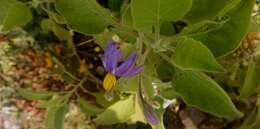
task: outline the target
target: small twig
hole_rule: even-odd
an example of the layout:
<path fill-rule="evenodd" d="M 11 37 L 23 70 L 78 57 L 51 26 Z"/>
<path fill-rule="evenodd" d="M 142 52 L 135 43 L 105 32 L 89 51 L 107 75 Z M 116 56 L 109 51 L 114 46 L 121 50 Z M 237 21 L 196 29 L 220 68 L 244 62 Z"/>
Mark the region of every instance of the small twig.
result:
<path fill-rule="evenodd" d="M 78 88 L 82 87 L 80 86 L 84 84 L 82 83 L 85 83 L 87 81 L 88 75 L 85 75 L 81 81 L 76 85 L 74 85 L 74 88 L 70 91 L 69 91 L 67 95 L 64 96 L 64 102 L 67 103 L 67 102 L 72 95 L 76 92 L 77 92 Z"/>
<path fill-rule="evenodd" d="M 84 87 L 83 86 L 82 84 L 80 87 L 83 91 L 84 92 L 89 94 L 93 94 L 89 91 Z"/>
<path fill-rule="evenodd" d="M 101 85 L 103 85 L 102 81 L 95 76 L 90 72 L 88 71 L 87 75 L 94 79 L 95 82 Z"/>
<path fill-rule="evenodd" d="M 80 81 L 80 79 L 75 76 L 68 71 L 65 67 L 57 58 L 53 56 L 52 58 L 55 63 L 60 67 L 62 68 L 63 72 L 69 76 L 73 79 L 77 81 Z"/>
<path fill-rule="evenodd" d="M 79 63 L 81 61 L 79 56 L 77 52 L 77 50 L 73 41 L 71 37 L 70 37 L 68 41 L 69 44 L 71 45 L 73 54 L 75 55 Z M 73 33 L 72 31 L 71 33 Z"/>
<path fill-rule="evenodd" d="M 90 42 L 94 41 L 94 39 L 90 39 L 90 40 L 85 41 L 78 44 L 75 46 L 78 47 L 84 45 L 88 43 L 92 43 Z"/>
<path fill-rule="evenodd" d="M 141 43 L 143 47 L 143 44 L 147 46 L 146 47 L 145 51 L 142 55 L 142 57 L 140 63 L 143 64 L 144 64 L 144 63 L 146 59 L 146 58 L 151 50 L 151 44 L 150 46 L 148 42 L 146 38 L 145 40 L 145 37 L 143 33 L 139 33 L 139 36 L 141 40 L 140 45 Z M 142 47 L 141 47 L 141 49 L 144 49 Z M 141 50 L 141 51 L 142 54 L 142 50 Z"/>
<path fill-rule="evenodd" d="M 170 58 L 171 57 L 169 57 L 163 53 L 159 53 L 157 54 L 170 64 L 174 65 L 175 66 L 176 66 L 173 62 L 172 63 Z"/>

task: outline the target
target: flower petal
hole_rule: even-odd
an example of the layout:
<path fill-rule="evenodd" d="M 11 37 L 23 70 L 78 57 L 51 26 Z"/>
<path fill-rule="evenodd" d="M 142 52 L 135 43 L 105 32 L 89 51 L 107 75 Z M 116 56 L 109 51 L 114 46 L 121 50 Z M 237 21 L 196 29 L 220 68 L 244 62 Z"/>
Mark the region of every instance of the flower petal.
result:
<path fill-rule="evenodd" d="M 141 87 L 139 87 L 138 92 L 138 96 L 140 100 L 139 101 L 142 107 L 143 112 L 145 117 L 147 120 L 151 125 L 155 125 L 159 124 L 160 121 L 159 120 L 155 112 L 154 111 L 153 107 L 147 103 L 143 97 Z"/>
<path fill-rule="evenodd" d="M 144 101 L 143 102 L 143 109 L 144 115 L 149 123 L 152 125 L 156 125 L 159 124 L 159 120 L 151 105 L 150 105 Z"/>
<path fill-rule="evenodd" d="M 131 68 L 121 76 L 125 77 L 130 77 L 134 76 L 138 74 L 144 70 L 144 65 L 140 65 L 142 66 L 134 67 Z"/>
<path fill-rule="evenodd" d="M 134 67 L 136 59 L 137 59 L 137 54 L 136 53 L 132 53 L 128 58 L 128 59 L 121 64 L 116 70 L 115 75 L 120 77 L 121 76 L 125 74 L 128 70 Z"/>
<path fill-rule="evenodd" d="M 104 67 L 107 72 L 110 72 L 114 74 L 118 63 L 121 59 L 122 58 L 122 54 L 120 50 L 116 48 L 118 47 L 117 46 L 115 42 L 111 41 L 110 40 L 106 48 L 103 56 L 103 61 L 102 59 L 103 65 Z"/>

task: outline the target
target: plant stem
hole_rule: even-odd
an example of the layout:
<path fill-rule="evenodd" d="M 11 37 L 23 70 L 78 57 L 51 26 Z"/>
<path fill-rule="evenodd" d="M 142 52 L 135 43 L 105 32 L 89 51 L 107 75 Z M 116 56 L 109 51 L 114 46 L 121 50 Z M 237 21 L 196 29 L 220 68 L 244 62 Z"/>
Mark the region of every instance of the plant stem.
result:
<path fill-rule="evenodd" d="M 76 92 L 77 92 L 78 88 L 80 88 L 83 84 L 84 83 L 87 81 L 88 77 L 88 75 L 85 75 L 77 85 L 74 85 L 74 88 L 70 91 L 69 91 L 67 95 L 64 96 L 65 99 L 64 100 L 65 103 L 67 103 L 70 97 Z"/>

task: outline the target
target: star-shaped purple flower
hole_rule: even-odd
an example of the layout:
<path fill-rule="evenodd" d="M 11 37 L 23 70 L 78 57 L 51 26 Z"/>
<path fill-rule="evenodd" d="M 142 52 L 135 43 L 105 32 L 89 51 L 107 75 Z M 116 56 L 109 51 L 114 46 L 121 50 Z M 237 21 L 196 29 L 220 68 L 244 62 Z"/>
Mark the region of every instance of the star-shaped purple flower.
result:
<path fill-rule="evenodd" d="M 127 60 L 123 60 L 123 58 L 122 53 L 118 47 L 117 43 L 110 41 L 105 49 L 102 61 L 105 69 L 108 72 L 104 79 L 103 84 L 104 89 L 108 91 L 112 89 L 116 84 L 117 78 L 124 77 L 130 77 L 134 76 L 138 74 L 144 70 L 144 66 L 143 65 L 137 66 L 136 67 L 137 55 L 136 53 L 132 53 L 128 58 Z"/>

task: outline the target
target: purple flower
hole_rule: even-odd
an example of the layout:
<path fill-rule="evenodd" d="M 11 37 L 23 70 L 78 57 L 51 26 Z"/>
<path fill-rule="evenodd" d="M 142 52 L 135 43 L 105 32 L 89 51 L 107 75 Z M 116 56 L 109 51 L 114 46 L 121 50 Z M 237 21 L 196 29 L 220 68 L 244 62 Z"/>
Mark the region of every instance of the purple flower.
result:
<path fill-rule="evenodd" d="M 102 61 L 105 69 L 108 72 L 104 79 L 103 84 L 104 89 L 108 91 L 112 89 L 116 84 L 117 78 L 122 77 L 130 77 L 134 76 L 138 74 L 144 70 L 144 66 L 143 65 L 137 66 L 135 64 L 137 59 L 137 55 L 136 53 L 132 53 L 128 58 L 127 60 L 123 60 L 122 52 L 119 49 L 116 43 L 112 41 L 110 41 L 105 49 Z"/>

